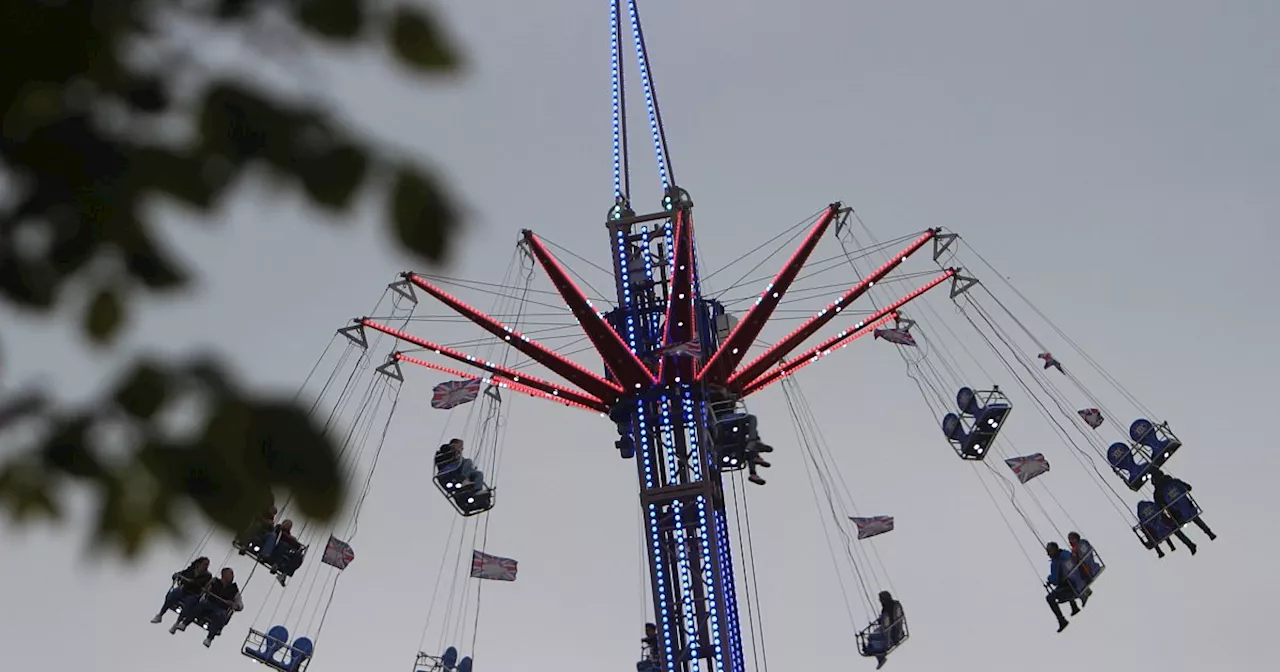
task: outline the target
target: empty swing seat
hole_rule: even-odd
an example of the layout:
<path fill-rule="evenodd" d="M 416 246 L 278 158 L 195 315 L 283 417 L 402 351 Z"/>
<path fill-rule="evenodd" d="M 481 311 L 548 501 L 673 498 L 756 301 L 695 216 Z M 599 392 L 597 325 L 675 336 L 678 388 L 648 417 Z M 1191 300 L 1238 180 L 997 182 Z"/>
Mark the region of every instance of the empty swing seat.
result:
<path fill-rule="evenodd" d="M 1108 461 L 1114 472 L 1125 480 L 1126 485 L 1134 492 L 1138 491 L 1150 478 L 1150 472 L 1153 465 L 1134 447 L 1122 442 L 1115 442 L 1109 447 L 1107 453 Z"/>
<path fill-rule="evenodd" d="M 460 514 L 465 517 L 477 515 L 493 508 L 494 504 L 494 492 L 492 487 L 478 490 L 458 490 L 449 495 L 449 499 Z"/>
<path fill-rule="evenodd" d="M 437 656 L 419 652 L 415 664 L 414 672 L 453 672 L 458 669 L 459 661 L 459 654 L 455 647 L 449 645 L 441 655 Z M 468 667 L 471 660 L 467 657 Z"/>
<path fill-rule="evenodd" d="M 314 642 L 306 637 L 298 637 L 291 645 L 287 644 L 289 635 L 288 629 L 281 625 L 271 627 L 266 633 L 251 629 L 246 637 L 242 652 L 246 656 L 281 672 L 304 672 L 314 651 Z"/>
<path fill-rule="evenodd" d="M 949 413 L 942 418 L 943 433 L 951 443 L 960 457 L 967 460 L 983 460 L 990 451 L 990 447 L 998 435 L 1012 408 L 1007 398 L 998 389 L 976 392 L 967 386 L 959 390 L 956 397 L 958 413 Z"/>
<path fill-rule="evenodd" d="M 891 653 L 909 638 L 909 634 L 905 615 L 887 628 L 883 627 L 878 619 L 870 624 L 856 635 L 858 651 L 861 656 L 868 657 L 887 656 Z"/>
<path fill-rule="evenodd" d="M 1139 418 L 1132 423 L 1129 430 L 1130 438 L 1134 443 L 1146 447 L 1151 453 L 1150 463 L 1157 467 L 1161 466 L 1181 447 L 1182 443 L 1170 430 L 1167 423 L 1155 424 L 1144 418 Z"/>

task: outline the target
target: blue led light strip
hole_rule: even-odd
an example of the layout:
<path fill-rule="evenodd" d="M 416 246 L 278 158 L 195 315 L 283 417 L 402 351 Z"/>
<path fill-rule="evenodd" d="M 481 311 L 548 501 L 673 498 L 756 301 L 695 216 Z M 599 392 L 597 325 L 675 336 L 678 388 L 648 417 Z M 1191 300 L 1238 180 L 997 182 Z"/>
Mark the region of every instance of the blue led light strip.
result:
<path fill-rule="evenodd" d="M 622 90 L 619 33 L 619 0 L 614 0 L 611 4 L 610 20 L 611 26 L 611 65 L 612 87 L 612 130 L 613 176 L 615 200 L 623 198 L 622 133 Z"/>
<path fill-rule="evenodd" d="M 661 632 L 661 640 L 663 644 L 663 656 L 667 664 L 663 669 L 670 670 L 676 670 L 673 633 L 671 631 L 671 612 L 665 591 L 660 588 L 668 584 L 661 549 L 661 536 L 658 526 L 658 510 L 656 505 L 650 504 L 648 508 L 648 516 L 651 548 L 650 557 L 660 589 L 654 592 L 657 597 L 658 612 L 656 616 L 657 624 Z"/>
<path fill-rule="evenodd" d="M 732 551 L 728 534 L 727 514 L 723 511 L 716 511 L 714 515 L 717 538 L 719 542 L 721 578 L 726 599 L 726 618 L 729 629 L 731 648 L 729 659 L 729 667 L 732 672 L 739 672 L 745 669 L 745 662 L 736 597 L 736 588 L 733 569 Z"/>
<path fill-rule="evenodd" d="M 644 91 L 646 107 L 649 119 L 658 165 L 659 174 L 664 191 L 670 188 L 670 183 L 667 159 L 662 138 L 662 133 L 656 107 L 654 88 L 652 83 L 635 0 L 628 0 L 628 8 Z"/>

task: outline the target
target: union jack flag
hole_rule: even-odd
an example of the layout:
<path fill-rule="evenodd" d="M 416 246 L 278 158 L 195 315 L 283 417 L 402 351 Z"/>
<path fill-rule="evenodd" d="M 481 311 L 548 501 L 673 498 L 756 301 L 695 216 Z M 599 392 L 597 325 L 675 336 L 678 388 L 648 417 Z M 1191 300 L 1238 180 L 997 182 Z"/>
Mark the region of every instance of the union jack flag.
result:
<path fill-rule="evenodd" d="M 885 516 L 864 517 L 850 517 L 857 527 L 857 539 L 863 539 L 892 531 L 894 528 L 894 518 L 891 516 Z"/>
<path fill-rule="evenodd" d="M 1036 356 L 1043 360 L 1044 364 L 1043 368 L 1046 370 L 1052 367 L 1057 368 L 1060 372 L 1065 374 L 1062 364 L 1050 353 L 1046 352 L 1042 352 Z"/>
<path fill-rule="evenodd" d="M 351 546 L 346 542 L 339 540 L 331 535 L 321 559 L 321 562 L 335 567 L 341 570 L 345 569 L 354 559 L 355 555 Z"/>
<path fill-rule="evenodd" d="M 1097 429 L 1104 421 L 1104 417 L 1098 408 L 1090 408 L 1077 411 L 1084 421 L 1092 428 Z"/>
<path fill-rule="evenodd" d="M 904 328 L 882 329 L 873 330 L 873 338 L 882 338 L 889 342 L 904 346 L 917 347 L 917 344 L 913 336 Z"/>
<path fill-rule="evenodd" d="M 478 378 L 463 380 L 442 382 L 434 387 L 431 403 L 432 408 L 445 410 L 453 408 L 462 404 L 474 401 L 479 396 L 482 381 Z"/>
<path fill-rule="evenodd" d="M 473 549 L 472 564 L 470 576 L 474 578 L 502 581 L 515 581 L 518 569 L 518 564 L 516 560 L 487 554 Z"/>
<path fill-rule="evenodd" d="M 684 343 L 678 343 L 665 346 L 659 350 L 659 355 L 686 356 L 698 357 L 701 353 L 701 346 L 696 342 L 686 342 Z"/>
<path fill-rule="evenodd" d="M 1005 460 L 1007 464 L 1023 484 L 1044 473 L 1050 471 L 1050 466 L 1043 454 L 1037 453 L 1031 455 L 1009 458 Z"/>

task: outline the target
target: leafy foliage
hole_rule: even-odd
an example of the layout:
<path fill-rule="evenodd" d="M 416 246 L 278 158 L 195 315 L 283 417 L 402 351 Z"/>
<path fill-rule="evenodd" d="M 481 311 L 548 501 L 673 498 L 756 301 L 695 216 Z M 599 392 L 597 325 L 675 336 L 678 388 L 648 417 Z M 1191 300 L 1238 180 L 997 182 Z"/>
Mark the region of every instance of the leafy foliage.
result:
<path fill-rule="evenodd" d="M 429 262 L 445 258 L 457 215 L 444 189 L 428 173 L 387 148 L 344 128 L 316 103 L 301 104 L 235 79 L 182 67 L 182 58 L 142 56 L 183 27 L 236 33 L 248 40 L 266 31 L 289 33 L 332 50 L 382 44 L 391 57 L 414 72 L 433 74 L 453 73 L 459 65 L 457 54 L 434 17 L 407 4 L 358 0 L 112 0 L 11 0 L 0 5 L 0 224 L 0 299 L 29 312 L 58 310 L 72 287 L 89 297 L 79 326 L 97 346 L 109 348 L 128 315 L 129 300 L 138 294 L 181 291 L 191 280 L 182 264 L 157 244 L 150 201 L 160 198 L 201 210 L 216 207 L 249 168 L 263 168 L 294 185 L 318 207 L 344 212 L 359 195 L 373 191 L 385 197 L 391 233 L 411 252 Z M 184 505 L 193 505 L 215 524 L 235 532 L 272 501 L 274 493 L 286 493 L 301 514 L 327 520 L 339 511 L 346 493 L 334 446 L 307 414 L 290 401 L 260 397 L 231 380 L 216 361 L 194 359 L 184 362 L 135 361 L 105 398 L 83 407 L 61 406 L 31 392 L 0 401 L 0 505 L 20 520 L 61 515 L 66 483 L 88 485 L 100 502 L 96 539 L 133 555 L 154 532 L 176 532 L 175 520 Z M 180 399 L 201 399 L 204 418 L 197 430 L 178 436 L 162 422 Z M 4 434 L 18 425 L 39 427 L 33 445 L 18 445 Z M 180 141 L 162 128 L 194 129 Z"/>

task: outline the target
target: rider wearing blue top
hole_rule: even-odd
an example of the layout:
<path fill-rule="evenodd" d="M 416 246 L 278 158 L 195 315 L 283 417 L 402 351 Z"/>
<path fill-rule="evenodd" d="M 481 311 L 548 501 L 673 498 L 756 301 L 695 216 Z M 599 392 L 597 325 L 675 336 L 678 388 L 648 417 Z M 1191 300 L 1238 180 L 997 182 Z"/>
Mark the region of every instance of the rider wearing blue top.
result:
<path fill-rule="evenodd" d="M 1083 582 L 1079 572 L 1075 571 L 1076 567 L 1071 551 L 1059 548 L 1057 542 L 1049 542 L 1046 546 L 1046 551 L 1051 562 L 1046 584 L 1049 590 L 1046 600 L 1058 621 L 1058 632 L 1064 630 L 1070 622 L 1063 615 L 1059 604 L 1065 602 L 1070 604 L 1072 616 L 1078 614 L 1080 610 L 1076 603 L 1077 598 L 1083 588 Z"/>

